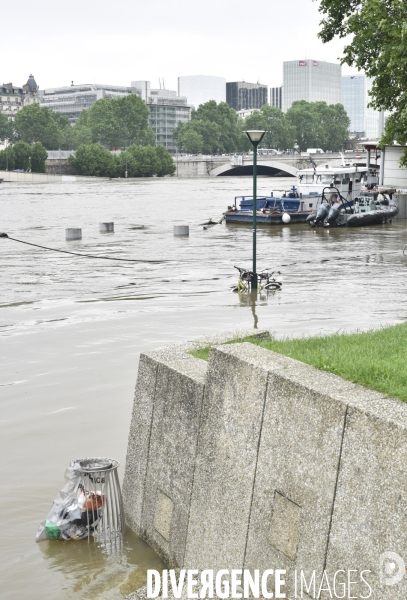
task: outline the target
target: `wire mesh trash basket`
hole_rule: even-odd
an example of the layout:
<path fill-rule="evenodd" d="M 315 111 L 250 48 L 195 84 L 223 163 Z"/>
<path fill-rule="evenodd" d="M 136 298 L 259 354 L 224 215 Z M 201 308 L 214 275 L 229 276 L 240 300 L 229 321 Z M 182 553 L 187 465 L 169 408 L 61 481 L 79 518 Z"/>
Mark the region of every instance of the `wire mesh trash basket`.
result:
<path fill-rule="evenodd" d="M 125 528 L 125 524 L 121 490 L 117 472 L 119 465 L 118 461 L 107 458 L 82 458 L 73 460 L 64 475 L 67 483 L 54 500 L 52 508 L 38 530 L 36 541 L 43 539 L 64 540 L 93 539 L 108 547 L 120 541 Z"/>

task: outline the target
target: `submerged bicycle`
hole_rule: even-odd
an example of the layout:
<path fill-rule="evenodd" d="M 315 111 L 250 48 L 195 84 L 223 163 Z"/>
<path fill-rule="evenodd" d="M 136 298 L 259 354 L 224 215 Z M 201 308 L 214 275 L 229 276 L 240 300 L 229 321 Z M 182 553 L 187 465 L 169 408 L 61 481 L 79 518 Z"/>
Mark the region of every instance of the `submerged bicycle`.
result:
<path fill-rule="evenodd" d="M 268 269 L 266 269 L 257 274 L 258 282 L 258 290 L 278 290 L 282 288 L 282 283 L 276 280 L 275 275 L 282 273 L 279 271 L 275 272 Z M 253 272 L 236 266 L 234 266 L 239 272 L 239 279 L 237 285 L 232 287 L 232 291 L 237 292 L 244 292 L 250 290 L 253 276 Z"/>

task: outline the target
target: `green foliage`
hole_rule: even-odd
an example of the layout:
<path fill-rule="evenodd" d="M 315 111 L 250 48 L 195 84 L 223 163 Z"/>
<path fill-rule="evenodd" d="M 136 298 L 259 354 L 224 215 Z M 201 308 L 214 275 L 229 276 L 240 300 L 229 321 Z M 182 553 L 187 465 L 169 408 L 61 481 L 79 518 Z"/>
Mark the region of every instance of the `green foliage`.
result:
<path fill-rule="evenodd" d="M 41 107 L 37 104 L 29 104 L 18 111 L 14 120 L 14 124 L 15 135 L 17 139 L 27 143 L 32 144 L 39 141 L 48 149 L 59 148 L 59 141 L 60 129 L 58 124 L 53 117 L 54 113 L 49 109 L 45 107 Z"/>
<path fill-rule="evenodd" d="M 283 112 L 279 109 L 265 104 L 259 111 L 255 111 L 243 121 L 243 130 L 264 130 L 266 133 L 259 147 L 264 148 L 284 150 L 290 149 L 294 147 L 296 136 L 296 129 L 285 116 Z M 247 138 L 246 149 L 248 150 L 252 148 L 250 141 Z"/>
<path fill-rule="evenodd" d="M 94 176 L 125 177 L 125 172 L 127 169 L 128 177 L 152 177 L 153 175 L 162 176 L 175 173 L 175 166 L 172 157 L 164 147 L 141 146 L 133 145 L 119 155 L 114 155 L 99 144 L 90 144 L 88 145 L 81 145 L 76 151 L 75 156 L 70 156 L 68 160 L 77 170 L 80 175 Z"/>
<path fill-rule="evenodd" d="M 149 109 L 142 99 L 134 93 L 128 96 L 112 99 L 102 99 L 93 104 L 90 109 L 82 112 L 74 128 L 77 143 L 81 144 L 93 142 L 101 144 L 110 148 L 116 148 L 127 147 L 135 144 L 144 146 L 149 145 L 154 145 L 155 141 L 154 133 L 148 123 Z"/>
<path fill-rule="evenodd" d="M 88 176 L 104 176 L 113 177 L 116 175 L 117 169 L 115 158 L 111 153 L 99 144 L 92 144 L 88 145 L 82 145 L 78 147 L 74 156 L 70 156 L 68 160 L 76 169 L 78 174 Z"/>
<path fill-rule="evenodd" d="M 328 105 L 324 102 L 308 102 L 301 100 L 293 103 L 290 109 L 287 110 L 286 117 L 287 121 L 295 128 L 295 137 L 300 150 L 304 152 L 307 148 L 314 147 L 336 151 L 340 150 L 342 146 L 348 137 L 348 129 L 350 124 L 350 120 L 342 104 Z"/>
<path fill-rule="evenodd" d="M 15 169 L 23 169 L 27 172 L 30 168 L 30 158 L 32 154 L 32 146 L 27 143 L 23 141 L 19 141 L 14 144 L 13 148 L 15 155 L 16 160 L 15 161 Z"/>
<path fill-rule="evenodd" d="M 172 157 L 166 149 L 162 146 L 157 146 L 155 149 L 156 155 L 159 161 L 158 169 L 156 174 L 160 177 L 167 175 L 171 175 L 175 172 L 176 168 Z"/>
<path fill-rule="evenodd" d="M 243 150 L 245 142 L 238 116 L 235 110 L 229 107 L 228 103 L 222 102 L 218 104 L 214 101 L 210 101 L 199 106 L 197 110 L 192 111 L 191 117 L 191 121 L 185 124 L 179 123 L 173 132 L 173 136 L 177 143 L 179 149 L 194 154 L 201 152 L 206 154 L 227 153 Z"/>
<path fill-rule="evenodd" d="M 2 141 L 6 140 L 10 138 L 12 134 L 12 123 L 5 114 L 0 114 L 0 141 Z"/>
<path fill-rule="evenodd" d="M 47 152 L 40 142 L 30 145 L 22 141 L 14 143 L 14 146 L 9 146 L 7 149 L 0 152 L 0 170 L 5 170 L 8 162 L 8 170 L 12 171 L 15 169 L 23 169 L 28 172 L 31 168 L 32 172 L 45 173 L 46 167 Z"/>
<path fill-rule="evenodd" d="M 321 0 L 319 9 L 323 17 L 319 36 L 325 44 L 336 37 L 345 38 L 351 35 L 351 42 L 344 47 L 344 55 L 341 62 L 356 67 L 374 80 L 371 92 L 371 105 L 378 110 L 386 110 L 392 113 L 386 123 L 386 130 L 382 142 L 391 144 L 395 141 L 403 146 L 407 144 L 407 4 L 404 0 Z M 407 165 L 407 149 L 401 162 Z"/>
<path fill-rule="evenodd" d="M 46 169 L 47 151 L 40 142 L 36 142 L 31 148 L 31 168 L 32 172 L 39 173 L 45 173 Z"/>
<path fill-rule="evenodd" d="M 16 165 L 16 157 L 12 146 L 9 146 L 8 148 L 0 152 L 0 170 L 7 170 L 12 171 L 16 168 L 15 163 Z"/>
<path fill-rule="evenodd" d="M 203 136 L 194 129 L 190 127 L 183 132 L 181 134 L 181 147 L 185 149 L 187 153 L 194 154 L 199 154 L 202 152 L 204 145 L 204 140 Z M 179 123 L 181 133 L 181 129 L 182 125 L 183 124 Z"/>
<path fill-rule="evenodd" d="M 397 397 L 407 402 L 407 373 L 405 366 L 407 359 L 407 323 L 372 331 L 303 338 L 287 338 L 280 340 L 272 338 L 265 340 L 256 338 L 236 339 L 229 343 L 249 342 L 300 361 L 383 393 L 391 397 Z M 195 357 L 208 360 L 210 345 L 190 352 Z"/>

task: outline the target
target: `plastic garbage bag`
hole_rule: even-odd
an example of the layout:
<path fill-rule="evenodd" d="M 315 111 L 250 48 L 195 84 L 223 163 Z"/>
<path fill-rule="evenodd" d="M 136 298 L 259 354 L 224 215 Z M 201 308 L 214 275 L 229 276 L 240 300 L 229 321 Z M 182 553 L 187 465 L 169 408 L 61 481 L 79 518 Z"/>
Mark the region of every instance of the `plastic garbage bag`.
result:
<path fill-rule="evenodd" d="M 73 461 L 65 473 L 66 484 L 60 491 L 54 500 L 53 504 L 45 520 L 41 523 L 36 536 L 36 542 L 44 539 L 57 540 L 72 540 L 85 539 L 94 534 L 100 521 L 105 500 L 105 495 L 99 490 L 90 490 L 84 484 L 83 465 Z"/>

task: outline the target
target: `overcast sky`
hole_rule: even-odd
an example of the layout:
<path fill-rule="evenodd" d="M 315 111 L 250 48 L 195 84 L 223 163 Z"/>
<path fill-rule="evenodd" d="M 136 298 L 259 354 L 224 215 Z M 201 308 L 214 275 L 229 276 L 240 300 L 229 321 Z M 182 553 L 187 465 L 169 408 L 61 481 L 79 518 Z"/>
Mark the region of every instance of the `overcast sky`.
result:
<path fill-rule="evenodd" d="M 129 85 L 132 80 L 146 79 L 151 81 L 152 87 L 159 87 L 159 77 L 164 78 L 166 89 L 176 89 L 178 75 L 215 75 L 225 77 L 228 82 L 242 80 L 274 86 L 282 84 L 282 61 L 307 58 L 337 62 L 342 53 L 343 41 L 335 41 L 323 46 L 317 37 L 321 17 L 318 12 L 319 1 L 304 0 L 137 0 L 132 2 L 124 0 L 72 0 L 68 1 L 48 0 L 19 0 L 17 13 L 6 1 L 1 2 L 0 11 L 2 30 L 1 83 L 24 84 L 32 72 L 41 89 L 80 83 L 99 83 Z M 344 67 L 343 73 L 351 72 L 350 68 Z"/>

